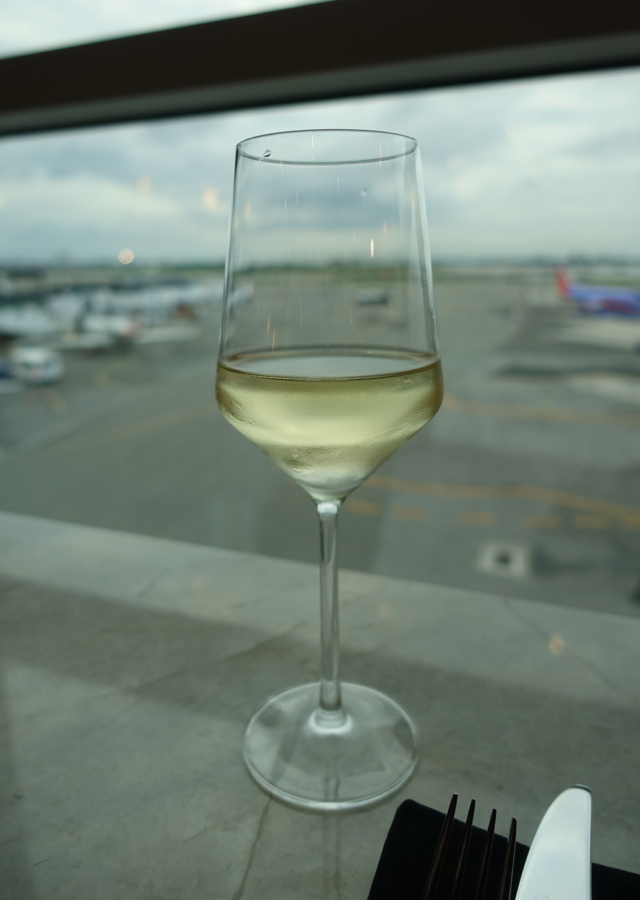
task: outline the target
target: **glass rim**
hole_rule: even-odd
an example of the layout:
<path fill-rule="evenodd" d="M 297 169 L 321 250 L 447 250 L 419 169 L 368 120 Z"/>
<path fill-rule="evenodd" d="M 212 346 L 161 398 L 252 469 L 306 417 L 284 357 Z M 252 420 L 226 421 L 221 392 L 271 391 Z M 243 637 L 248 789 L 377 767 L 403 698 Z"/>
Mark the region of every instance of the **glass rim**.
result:
<path fill-rule="evenodd" d="M 242 140 L 236 145 L 237 155 L 258 162 L 279 165 L 308 166 L 339 166 L 387 162 L 409 156 L 418 150 L 418 141 L 413 137 L 399 133 L 365 129 L 299 129 L 255 135 Z M 382 136 L 402 139 L 410 144 L 407 148 L 397 153 L 388 153 L 372 156 L 335 160 L 300 160 L 260 156 L 247 152 L 246 145 L 258 140 L 294 135 L 312 135 L 315 134 L 356 135 Z"/>

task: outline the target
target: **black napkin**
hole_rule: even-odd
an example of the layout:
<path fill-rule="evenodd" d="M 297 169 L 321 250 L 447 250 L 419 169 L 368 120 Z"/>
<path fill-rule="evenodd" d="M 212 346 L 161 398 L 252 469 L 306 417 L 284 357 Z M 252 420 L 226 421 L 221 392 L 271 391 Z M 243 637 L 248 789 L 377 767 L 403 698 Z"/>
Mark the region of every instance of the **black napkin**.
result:
<path fill-rule="evenodd" d="M 386 839 L 370 891 L 368 900 L 421 900 L 422 892 L 446 814 L 407 799 L 398 809 Z M 640 896 L 640 875 L 593 863 L 592 868 L 592 900 L 638 900 Z M 475 900 L 475 876 L 478 872 L 486 833 L 484 829 L 473 827 L 470 848 L 461 900 Z M 496 834 L 491 860 L 487 897 L 496 896 L 507 843 L 507 838 Z M 518 842 L 516 848 L 512 897 L 516 894 L 529 847 Z M 445 864 L 438 892 L 446 895 L 447 886 L 453 879 L 452 867 Z M 464 825 L 463 821 L 453 820 L 452 845 L 457 847 L 461 841 Z"/>

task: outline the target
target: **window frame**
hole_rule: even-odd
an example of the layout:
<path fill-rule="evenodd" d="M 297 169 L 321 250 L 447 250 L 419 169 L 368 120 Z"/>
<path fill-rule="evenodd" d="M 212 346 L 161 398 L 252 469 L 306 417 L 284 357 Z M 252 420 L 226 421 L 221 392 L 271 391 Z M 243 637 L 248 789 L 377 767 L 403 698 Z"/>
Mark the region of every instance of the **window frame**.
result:
<path fill-rule="evenodd" d="M 509 0 L 463 0 L 437 4 L 414 0 L 331 0 L 321 3 L 153 32 L 8 58 L 0 59 L 0 136 L 338 98 L 640 65 L 640 5 L 624 0 L 585 4 L 578 11 L 573 0 L 547 0 L 516 6 Z"/>

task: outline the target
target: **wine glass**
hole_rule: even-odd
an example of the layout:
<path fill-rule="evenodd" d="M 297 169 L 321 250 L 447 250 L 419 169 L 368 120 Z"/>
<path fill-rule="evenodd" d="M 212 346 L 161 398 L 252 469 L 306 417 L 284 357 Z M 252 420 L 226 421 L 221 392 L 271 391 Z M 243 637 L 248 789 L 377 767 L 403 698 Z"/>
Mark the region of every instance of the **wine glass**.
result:
<path fill-rule="evenodd" d="M 387 696 L 364 686 L 341 682 L 339 672 L 337 569 L 337 516 L 344 499 L 436 413 L 442 400 L 442 380 L 437 341 L 419 152 L 416 140 L 398 134 L 345 130 L 320 130 L 273 134 L 249 138 L 238 145 L 216 394 L 222 414 L 306 491 L 315 502 L 319 516 L 321 542 L 320 587 L 320 682 L 296 687 L 265 701 L 250 721 L 244 737 L 244 759 L 252 776 L 268 792 L 293 805 L 324 810 L 348 809 L 371 804 L 397 790 L 412 775 L 417 759 L 417 731 L 404 710 Z"/>

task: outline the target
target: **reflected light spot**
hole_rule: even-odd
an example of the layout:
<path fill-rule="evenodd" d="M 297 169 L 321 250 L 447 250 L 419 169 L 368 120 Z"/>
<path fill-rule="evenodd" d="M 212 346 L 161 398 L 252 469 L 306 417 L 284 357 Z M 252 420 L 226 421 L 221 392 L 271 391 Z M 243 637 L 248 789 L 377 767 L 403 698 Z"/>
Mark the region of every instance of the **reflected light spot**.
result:
<path fill-rule="evenodd" d="M 120 251 L 118 255 L 118 259 L 121 264 L 125 265 L 130 264 L 133 260 L 135 255 L 133 251 L 129 248 L 125 248 Z"/>
<path fill-rule="evenodd" d="M 560 635 L 554 635 L 550 638 L 548 648 L 550 653 L 557 655 L 561 654 L 565 647 L 565 641 Z"/>
<path fill-rule="evenodd" d="M 202 203 L 206 209 L 213 209 L 217 206 L 219 199 L 218 191 L 212 187 L 206 187 L 202 193 Z"/>
<path fill-rule="evenodd" d="M 454 169 L 459 167 L 461 162 L 459 157 L 454 155 L 449 155 L 446 160 L 446 165 L 450 168 Z"/>
<path fill-rule="evenodd" d="M 246 219 L 250 218 L 252 206 L 250 201 L 248 201 L 245 206 L 244 214 Z"/>
<path fill-rule="evenodd" d="M 373 237 L 370 241 L 370 256 L 373 257 L 374 257 L 374 242 Z"/>
<path fill-rule="evenodd" d="M 151 180 L 148 176 L 144 175 L 138 178 L 136 185 L 137 190 L 144 193 L 151 191 L 152 184 Z"/>

